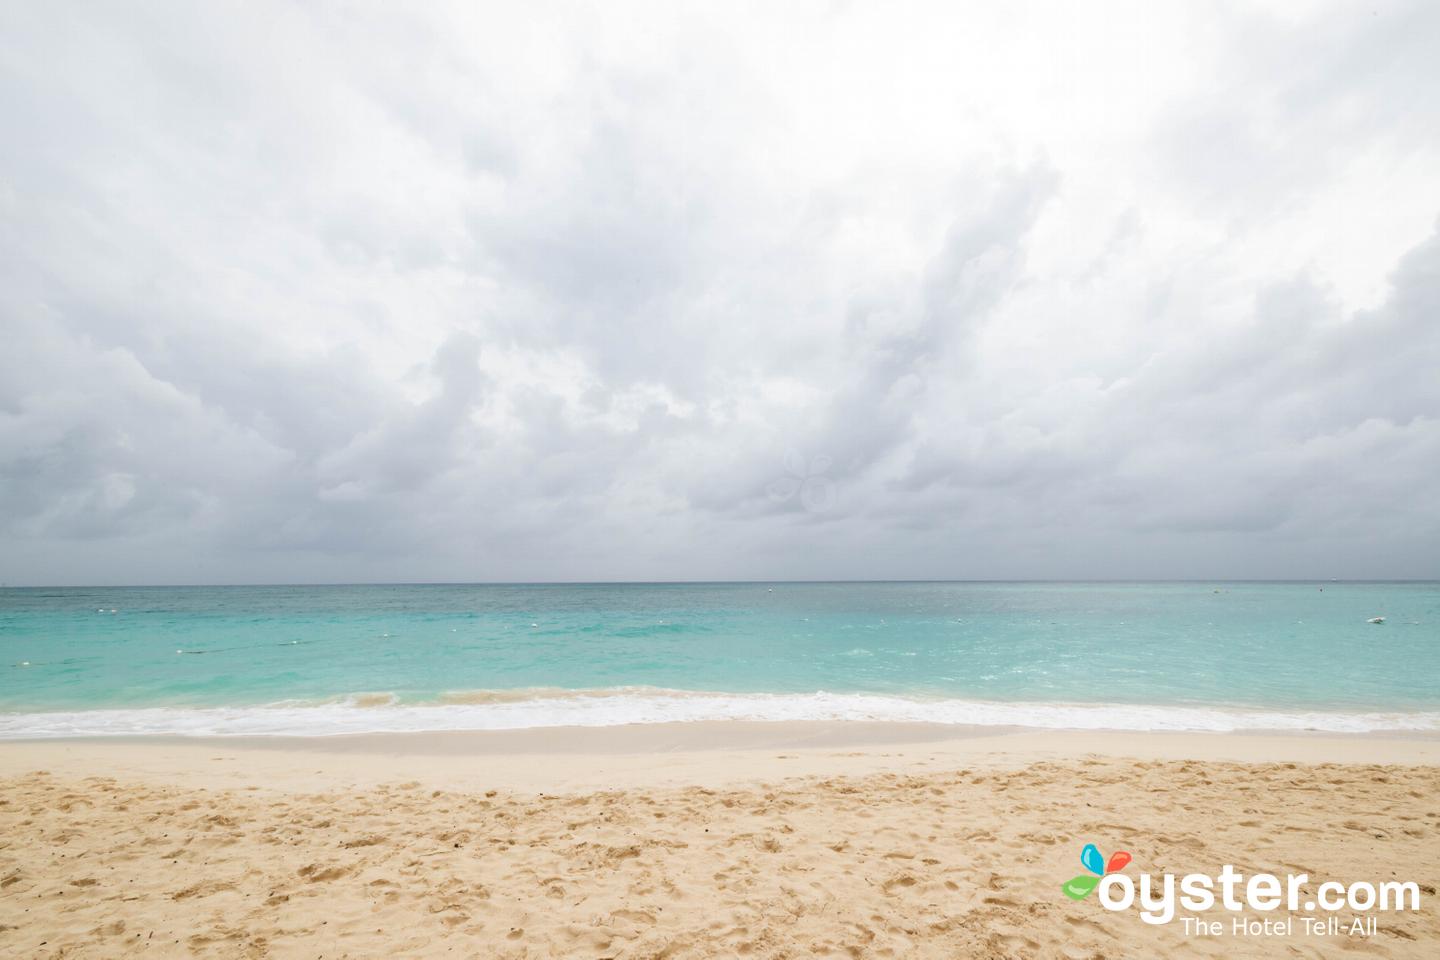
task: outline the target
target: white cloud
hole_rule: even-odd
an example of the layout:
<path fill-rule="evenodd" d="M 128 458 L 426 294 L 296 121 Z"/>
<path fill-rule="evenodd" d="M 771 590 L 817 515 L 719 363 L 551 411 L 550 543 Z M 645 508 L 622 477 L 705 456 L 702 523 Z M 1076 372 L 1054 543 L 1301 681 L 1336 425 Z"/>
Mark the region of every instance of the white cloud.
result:
<path fill-rule="evenodd" d="M 1437 351 L 1440 187 L 1431 5 L 1297 5 L 1239 11 L 1140 4 L 1095 12 L 1067 4 L 947 5 L 544 5 L 506 12 L 480 6 L 163 8 L 130 2 L 69 9 L 15 6 L 0 13 L 0 120 L 13 132 L 0 159 L 0 578 L 13 582 L 875 576 L 1435 576 L 1440 534 Z M 826 497 L 771 497 L 787 458 L 824 467 Z"/>

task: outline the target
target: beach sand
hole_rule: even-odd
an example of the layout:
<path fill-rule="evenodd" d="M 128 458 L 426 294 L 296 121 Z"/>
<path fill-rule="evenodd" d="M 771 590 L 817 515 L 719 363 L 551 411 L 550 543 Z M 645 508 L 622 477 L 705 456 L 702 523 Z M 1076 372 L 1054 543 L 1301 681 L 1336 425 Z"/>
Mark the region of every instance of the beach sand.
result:
<path fill-rule="evenodd" d="M 1436 741 L 1338 737 L 1005 732 L 870 724 L 691 724 L 632 728 L 280 740 L 80 741 L 0 744 L 0 955 L 19 957 L 808 957 L 1433 957 L 1440 954 L 1435 888 L 1440 879 L 1440 745 Z M 1216 909 L 1223 936 L 1186 936 L 1179 920 L 1161 927 L 1061 895 L 1061 882 L 1083 872 L 1078 853 L 1086 842 L 1134 854 L 1128 873 L 1218 873 L 1221 866 L 1344 881 L 1414 880 L 1422 886 L 1421 911 L 1380 913 L 1374 936 L 1307 936 L 1298 918 L 1288 937 L 1232 936 L 1232 914 Z"/>

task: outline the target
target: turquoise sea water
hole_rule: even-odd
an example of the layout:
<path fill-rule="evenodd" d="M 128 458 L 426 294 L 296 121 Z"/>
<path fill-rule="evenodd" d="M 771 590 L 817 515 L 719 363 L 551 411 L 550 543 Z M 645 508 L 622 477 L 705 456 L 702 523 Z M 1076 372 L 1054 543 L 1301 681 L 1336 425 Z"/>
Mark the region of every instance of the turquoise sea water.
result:
<path fill-rule="evenodd" d="M 0 589 L 0 736 L 126 733 L 330 733 L 360 730 L 478 728 L 738 717 L 765 719 L 845 717 L 1086 727 L 1195 728 L 1440 729 L 1440 583 L 932 583 L 621 584 L 617 585 L 405 585 Z"/>

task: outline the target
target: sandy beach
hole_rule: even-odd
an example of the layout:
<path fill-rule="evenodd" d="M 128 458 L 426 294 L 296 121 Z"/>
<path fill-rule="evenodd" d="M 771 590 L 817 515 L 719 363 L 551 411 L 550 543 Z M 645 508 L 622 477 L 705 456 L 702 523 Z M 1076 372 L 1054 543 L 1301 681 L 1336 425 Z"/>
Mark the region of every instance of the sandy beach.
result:
<path fill-rule="evenodd" d="M 804 957 L 1433 956 L 1440 930 L 1433 903 L 1440 870 L 1440 743 L 1423 739 L 978 731 L 880 724 L 685 724 L 624 728 L 313 739 L 29 742 L 0 745 L 0 952 L 15 957 Z M 1159 926 L 1061 894 L 1086 842 L 1133 853 L 1131 872 L 1215 873 L 1228 862 L 1242 872 L 1305 873 L 1318 880 L 1415 880 L 1423 891 L 1420 911 L 1380 913 L 1373 935 L 1330 934 L 1232 935 L 1232 913 L 1210 911 L 1226 925 L 1222 936 L 1186 936 L 1179 921 Z"/>
<path fill-rule="evenodd" d="M 1440 960 L 1440 37 L 1440 3 L 810 2 L 11 2 L 0 12 L 0 409 L 0 960 L 1335 960 Z"/>

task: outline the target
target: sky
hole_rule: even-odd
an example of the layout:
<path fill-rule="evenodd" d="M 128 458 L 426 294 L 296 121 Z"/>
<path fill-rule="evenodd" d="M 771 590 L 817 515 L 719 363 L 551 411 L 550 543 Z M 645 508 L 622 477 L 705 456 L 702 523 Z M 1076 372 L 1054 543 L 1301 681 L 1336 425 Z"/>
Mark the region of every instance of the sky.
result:
<path fill-rule="evenodd" d="M 1440 578 L 1440 118 L 1439 4 L 355 3 L 138 3 L 127 1 L 0 6 L 0 566 L 0 582 L 19 584 L 791 579 Z"/>

